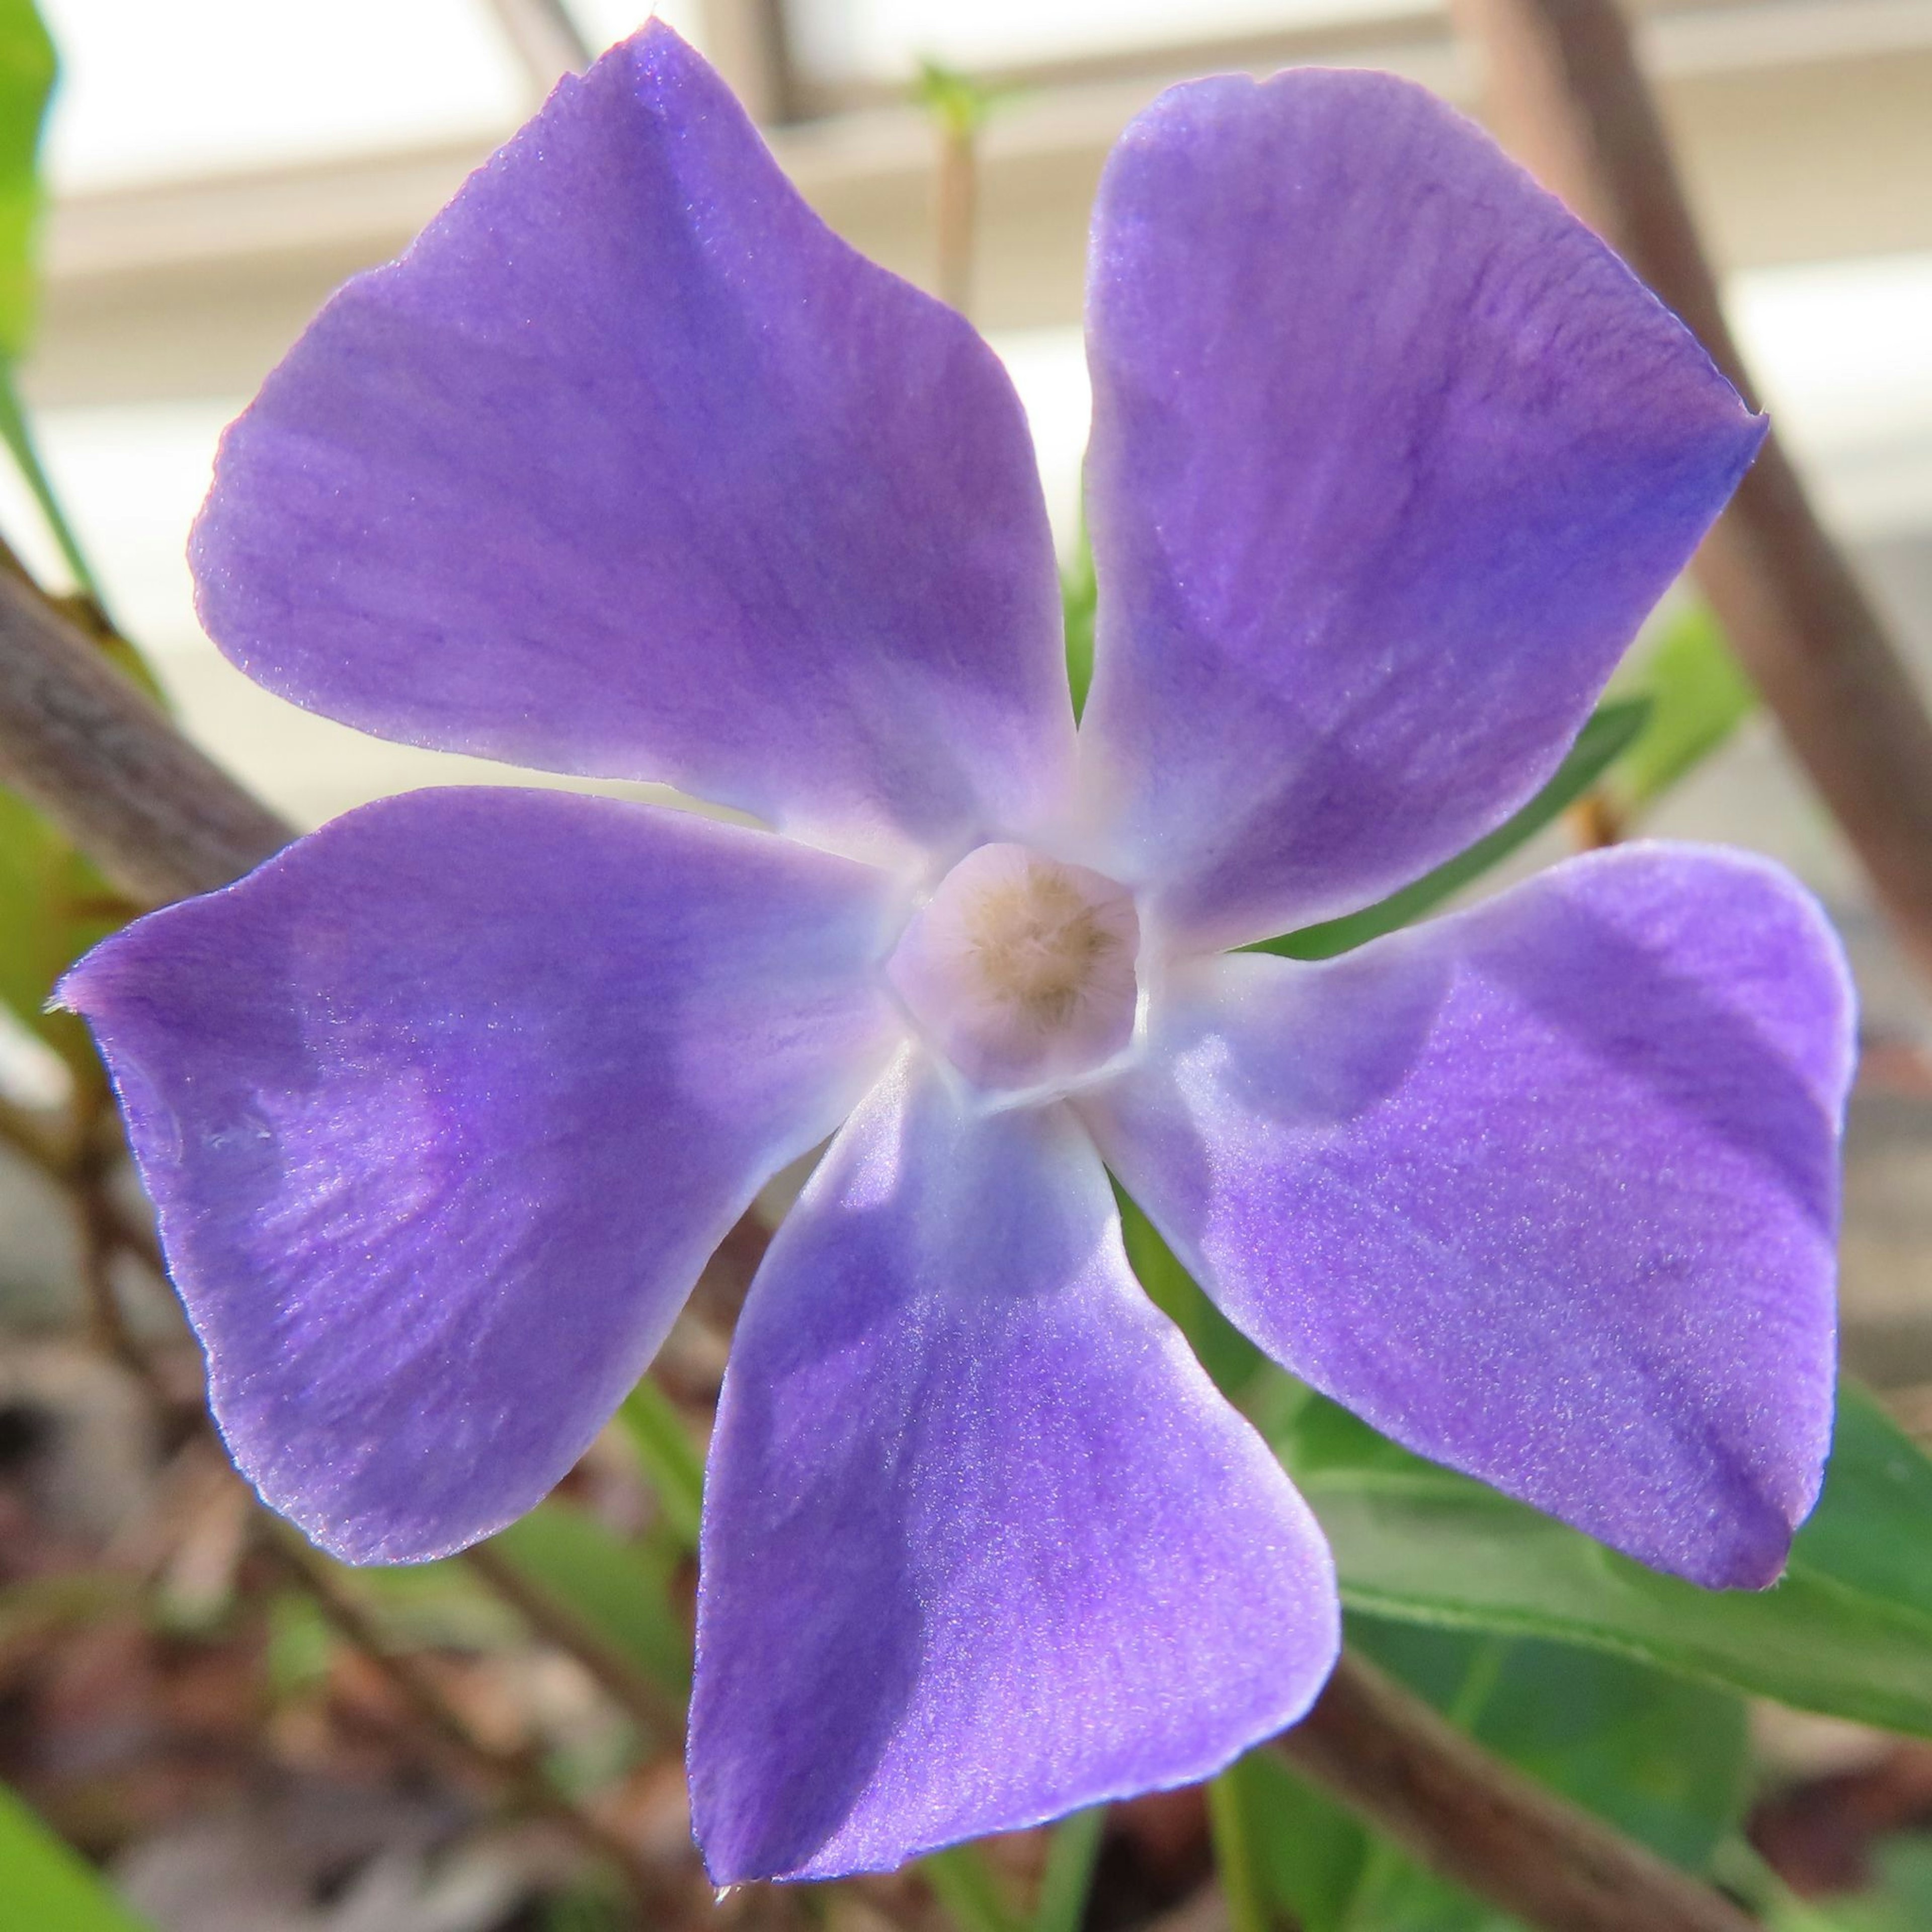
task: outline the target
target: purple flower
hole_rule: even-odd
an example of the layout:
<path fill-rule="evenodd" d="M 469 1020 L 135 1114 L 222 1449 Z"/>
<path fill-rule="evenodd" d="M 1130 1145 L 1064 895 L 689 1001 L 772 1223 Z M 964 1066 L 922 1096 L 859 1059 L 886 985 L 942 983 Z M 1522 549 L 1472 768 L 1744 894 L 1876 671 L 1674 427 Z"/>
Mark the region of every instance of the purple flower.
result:
<path fill-rule="evenodd" d="M 1845 971 L 1817 909 L 1774 867 L 1718 850 L 1640 844 L 1566 863 L 1486 904 L 1318 965 L 1226 950 L 1372 902 L 1492 827 L 1549 776 L 1622 649 L 1751 460 L 1762 430 L 1675 320 L 1483 136 L 1420 91 L 1384 76 L 1314 70 L 1176 88 L 1134 124 L 1109 164 L 1095 218 L 1089 318 L 1096 414 L 1088 476 L 1101 601 L 1094 687 L 1077 740 L 1062 666 L 1054 565 L 1022 417 L 998 363 L 958 317 L 854 255 L 806 209 L 712 73 L 655 26 L 560 90 L 401 260 L 341 291 L 229 434 L 193 549 L 208 629 L 250 676 L 298 703 L 385 736 L 586 775 L 666 780 L 766 821 L 766 831 L 604 798 L 494 789 L 426 790 L 349 814 L 227 890 L 150 916 L 100 947 L 65 982 L 112 1065 L 229 1445 L 268 1502 L 350 1561 L 410 1561 L 458 1549 L 525 1511 L 570 1467 L 652 1354 L 706 1256 L 770 1174 L 845 1124 L 762 1266 L 738 1332 L 708 1468 L 691 1764 L 696 1826 L 716 1880 L 834 1875 L 1211 1771 L 1306 1708 L 1338 1641 L 1331 1561 L 1308 1509 L 1130 1274 L 1104 1160 L 1228 1315 L 1273 1356 L 1387 1432 L 1657 1565 L 1712 1586 L 1768 1583 L 1816 1492 L 1830 1424 L 1835 1142 L 1852 1051 Z"/>

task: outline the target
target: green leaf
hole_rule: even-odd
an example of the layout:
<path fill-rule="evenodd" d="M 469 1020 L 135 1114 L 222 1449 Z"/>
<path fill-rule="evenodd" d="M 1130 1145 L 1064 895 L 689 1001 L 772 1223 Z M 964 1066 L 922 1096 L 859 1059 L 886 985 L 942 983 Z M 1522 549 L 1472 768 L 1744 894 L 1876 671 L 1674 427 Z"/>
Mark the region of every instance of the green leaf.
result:
<path fill-rule="evenodd" d="M 35 306 L 34 244 L 42 200 L 37 170 L 40 142 L 57 68 L 54 46 L 32 0 L 0 0 L 0 358 L 12 359 L 23 352 L 31 337 Z"/>
<path fill-rule="evenodd" d="M 1749 1741 L 1741 1700 L 1621 1659 L 1559 1646 L 1398 1625 L 1358 1616 L 1350 1617 L 1348 1639 L 1499 1756 L 1687 1869 L 1702 1871 L 1734 1827 L 1747 1790 Z M 1510 1922 L 1406 1861 L 1265 1751 L 1242 1760 L 1210 1789 L 1216 1858 L 1235 1932 L 1262 1932 L 1293 1922 L 1309 1932 L 1497 1932 Z"/>
<path fill-rule="evenodd" d="M 8 1787 L 0 1784 L 0 1923 L 22 1932 L 151 1932 L 147 1923 L 120 1902 L 96 1870 L 42 1822 L 34 1812 Z"/>
<path fill-rule="evenodd" d="M 687 1550 L 694 1551 L 698 1546 L 704 1478 L 704 1460 L 681 1416 L 664 1392 L 646 1376 L 637 1384 L 620 1407 L 620 1417 L 658 1501 L 666 1524 Z"/>
<path fill-rule="evenodd" d="M 982 130 L 1001 97 L 999 91 L 988 87 L 970 75 L 928 58 L 921 59 L 913 89 L 914 100 L 931 113 L 943 132 L 954 140 L 967 140 Z"/>
<path fill-rule="evenodd" d="M 1078 1932 L 1084 1920 L 1106 1821 L 1107 1808 L 1102 1804 L 1071 1815 L 1054 1828 L 1046 1864 L 1031 1922 L 1031 1932 Z"/>
<path fill-rule="evenodd" d="M 1066 668 L 1076 720 L 1082 716 L 1093 674 L 1097 584 L 1090 548 L 1083 523 L 1075 555 L 1063 570 L 1061 583 Z"/>
<path fill-rule="evenodd" d="M 1150 1299 L 1174 1322 L 1219 1388 L 1232 1400 L 1238 1398 L 1267 1364 L 1260 1352 L 1217 1309 L 1172 1253 L 1145 1214 L 1117 1184 L 1114 1190 L 1129 1262 Z"/>
<path fill-rule="evenodd" d="M 1256 1751 L 1238 1760 L 1209 1786 L 1210 1818 L 1215 1858 L 1233 1932 L 1259 1932 L 1291 1924 L 1307 1932 L 1338 1932 L 1344 1925 L 1369 1860 L 1372 1840 L 1355 1818 L 1297 1778 L 1282 1760 L 1265 1751 Z"/>
<path fill-rule="evenodd" d="M 1639 698 L 1604 704 L 1592 715 L 1556 772 L 1537 795 L 1495 831 L 1416 881 L 1362 910 L 1269 940 L 1250 949 L 1300 959 L 1319 960 L 1336 956 L 1419 919 L 1517 850 L 1575 802 L 1636 740 L 1649 715 L 1649 700 Z"/>
<path fill-rule="evenodd" d="M 1932 1466 L 1871 1398 L 1850 1384 L 1841 1385 L 1834 1448 L 1820 1508 L 1798 1535 L 1786 1578 L 1767 1592 L 1709 1592 L 1651 1570 L 1484 1485 L 1410 1455 L 1318 1396 L 1301 1406 L 1278 1444 L 1334 1546 L 1346 1604 L 1394 1618 L 1570 1642 L 1622 1654 L 1676 1673 L 1884 1728 L 1932 1736 Z"/>
<path fill-rule="evenodd" d="M 672 1604 L 671 1580 L 682 1550 L 670 1540 L 634 1544 L 620 1538 L 585 1510 L 552 1498 L 492 1538 L 490 1546 L 536 1582 L 551 1592 L 618 1651 L 671 1694 L 681 1698 L 689 1694 L 692 1666 L 690 1639 Z"/>
<path fill-rule="evenodd" d="M 73 1014 L 46 1012 L 46 1004 L 59 976 L 90 946 L 122 925 L 133 910 L 88 863 L 38 814 L 12 794 L 0 790 L 0 1000 L 22 1024 L 54 1048 L 76 1072 L 92 1077 L 95 1064 L 86 1026 Z"/>
<path fill-rule="evenodd" d="M 1606 776 L 1621 810 L 1634 814 L 1659 798 L 1724 743 L 1756 705 L 1755 690 L 1738 665 L 1712 612 L 1701 604 L 1690 605 L 1666 622 L 1653 643 L 1618 680 L 1618 688 L 1648 699 L 1652 710 L 1645 728 Z"/>
<path fill-rule="evenodd" d="M 1749 1738 L 1744 1703 L 1737 1695 L 1615 1656 L 1549 1642 L 1506 1640 L 1356 1616 L 1350 1623 L 1350 1640 L 1414 1688 L 1492 1751 L 1689 1871 L 1703 1871 L 1740 1816 L 1749 1790 Z"/>
<path fill-rule="evenodd" d="M 977 1846 L 969 1844 L 952 1846 L 926 1856 L 916 1868 L 960 1932 L 1026 1932 L 1025 1922 L 1007 1900 L 992 1867 Z"/>

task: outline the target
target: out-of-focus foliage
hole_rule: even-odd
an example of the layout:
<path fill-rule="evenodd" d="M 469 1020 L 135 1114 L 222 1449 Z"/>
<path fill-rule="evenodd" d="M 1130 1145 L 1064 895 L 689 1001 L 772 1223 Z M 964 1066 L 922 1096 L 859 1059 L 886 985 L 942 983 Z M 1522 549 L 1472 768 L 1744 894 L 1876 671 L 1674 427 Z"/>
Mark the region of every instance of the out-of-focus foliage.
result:
<path fill-rule="evenodd" d="M 90 1077 L 96 1064 L 84 1024 L 72 1015 L 44 1010 L 59 976 L 90 946 L 123 923 L 131 910 L 91 866 L 30 807 L 7 792 L 0 792 L 0 1000 L 16 1019 L 56 1050 L 78 1077 Z"/>
<path fill-rule="evenodd" d="M 22 1932 L 150 1932 L 146 1923 L 122 1905 L 88 1865 L 52 1832 L 7 1787 L 0 1784 L 0 1924 Z"/>
<path fill-rule="evenodd" d="M 1657 802 L 1724 744 L 1755 706 L 1755 692 L 1732 654 L 1712 613 L 1702 603 L 1692 602 L 1664 620 L 1654 639 L 1636 650 L 1613 686 L 1619 695 L 1641 696 L 1649 702 L 1650 714 L 1644 730 L 1606 774 L 1606 785 L 1620 815 L 1634 817 Z"/>
<path fill-rule="evenodd" d="M 1932 1557 L 1924 1531 L 1932 1516 L 1932 1465 L 1864 1392 L 1849 1384 L 1840 1390 L 1836 1441 L 1823 1498 L 1798 1538 L 1786 1577 L 1768 1592 L 1708 1592 L 1651 1570 L 1479 1484 L 1408 1454 L 1334 1405 L 1311 1395 L 1278 1441 L 1335 1548 L 1345 1602 L 1395 1617 L 1574 1642 L 1640 1657 L 1660 1666 L 1817 1712 L 1922 1736 L 1932 1736 Z"/>
<path fill-rule="evenodd" d="M 1737 1821 L 1747 1791 L 1748 1738 L 1740 1700 L 1617 1658 L 1555 1645 L 1403 1627 L 1359 1616 L 1350 1619 L 1348 1639 L 1498 1754 L 1688 1870 L 1702 1872 Z M 1217 1854 L 1225 1873 L 1234 1870 L 1234 1932 L 1262 1932 L 1291 1917 L 1307 1932 L 1500 1932 L 1514 1923 L 1416 1868 L 1298 1778 L 1283 1762 L 1264 1751 L 1250 1754 L 1220 1780 L 1214 1810 Z"/>
<path fill-rule="evenodd" d="M 36 303 L 33 248 L 42 200 L 37 165 L 42 128 L 56 72 L 54 46 L 32 0 L 0 0 L 0 357 L 11 359 L 21 353 L 31 335 Z"/>
<path fill-rule="evenodd" d="M 1367 908 L 1264 942 L 1254 950 L 1312 961 L 1334 957 L 1420 919 L 1501 863 L 1582 797 L 1618 758 L 1630 755 L 1644 740 L 1652 708 L 1648 698 L 1639 698 L 1606 702 L 1592 715 L 1556 772 L 1536 795 L 1491 833 L 1420 878 Z"/>
<path fill-rule="evenodd" d="M 1175 1320 L 1210 1372 L 1270 1438 L 1316 1513 L 1334 1550 L 1345 1604 L 1384 1618 L 1580 1645 L 1620 1654 L 1678 1674 L 1886 1729 L 1932 1737 L 1932 1462 L 1856 1384 L 1841 1386 L 1834 1447 L 1821 1502 L 1798 1537 L 1786 1576 L 1770 1591 L 1710 1592 L 1654 1571 L 1475 1480 L 1414 1455 L 1271 1365 L 1220 1316 L 1135 1204 L 1122 1199 L 1128 1255 L 1152 1298 Z"/>
<path fill-rule="evenodd" d="M 1062 594 L 1066 656 L 1070 690 L 1076 719 L 1082 714 L 1091 682 L 1094 662 L 1097 586 L 1093 556 L 1084 532 L 1075 554 L 1063 569 Z"/>
<path fill-rule="evenodd" d="M 687 1695 L 691 1678 L 691 1646 L 672 1600 L 673 1575 L 683 1553 L 680 1539 L 668 1534 L 628 1541 L 615 1534 L 587 1511 L 554 1498 L 496 1535 L 493 1544 L 532 1582 L 554 1593 L 604 1640 L 672 1696 Z"/>

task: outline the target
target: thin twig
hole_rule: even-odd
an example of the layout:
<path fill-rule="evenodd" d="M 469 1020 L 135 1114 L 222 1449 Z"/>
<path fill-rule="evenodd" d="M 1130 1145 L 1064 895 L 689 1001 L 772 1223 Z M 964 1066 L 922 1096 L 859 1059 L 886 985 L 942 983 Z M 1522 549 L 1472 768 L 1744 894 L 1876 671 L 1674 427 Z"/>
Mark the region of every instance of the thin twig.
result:
<path fill-rule="evenodd" d="M 645 1676 L 571 1607 L 524 1574 L 513 1563 L 486 1542 L 464 1552 L 465 1562 L 492 1592 L 514 1609 L 538 1639 L 572 1657 L 586 1671 L 605 1694 L 638 1724 L 649 1738 L 674 1745 L 682 1736 L 685 1717 L 681 1705 Z"/>
<path fill-rule="evenodd" d="M 64 1177 L 77 1231 L 81 1280 L 88 1298 L 89 1336 L 96 1346 L 142 1381 L 164 1407 L 165 1394 L 144 1352 L 134 1342 L 112 1277 L 113 1264 L 123 1244 L 111 1198 L 111 1177 L 118 1138 L 111 1100 L 104 1087 L 94 1085 L 76 1099 L 76 1145 Z"/>
<path fill-rule="evenodd" d="M 1701 587 L 1799 759 L 1853 846 L 1906 948 L 1932 973 L 1932 717 L 1884 627 L 1814 511 L 1775 436 L 1768 441 L 1693 566 Z M 1724 319 L 1717 280 L 1702 249 L 1653 97 L 1636 62 L 1630 27 L 1616 0 L 1455 0 L 1486 50 L 1497 118 L 1504 134 L 1550 185 L 1596 226 L 1694 333 L 1742 393 L 1753 394 L 1750 376 Z"/>
<path fill-rule="evenodd" d="M 582 71 L 590 64 L 593 52 L 580 29 L 561 0 L 488 0 L 524 70 L 538 100 L 542 99 L 565 73 Z"/>
<path fill-rule="evenodd" d="M 0 1140 L 53 1183 L 65 1189 L 74 1184 L 76 1164 L 86 1158 L 78 1143 L 76 1123 L 70 1114 L 44 1115 L 0 1096 Z M 165 1261 L 152 1223 L 129 1210 L 116 1196 L 106 1178 L 121 1155 L 122 1144 L 111 1112 L 103 1117 L 106 1144 L 101 1152 L 102 1171 L 93 1210 L 99 1216 L 103 1233 L 117 1249 L 136 1256 L 162 1282 L 167 1279 Z"/>
<path fill-rule="evenodd" d="M 1503 1910 L 1548 1932 L 1752 1932 L 1753 1922 L 1731 1902 L 1496 1759 L 1371 1664 L 1347 1652 L 1306 1720 L 1278 1739 L 1275 1748 L 1298 1770 L 1364 1816 L 1421 1862 Z"/>
<path fill-rule="evenodd" d="M 937 164 L 934 214 L 938 292 L 942 301 L 964 314 L 970 304 L 977 200 L 976 130 L 969 125 L 948 125 L 940 128 Z"/>
<path fill-rule="evenodd" d="M 610 1864 L 620 1874 L 647 1923 L 664 1901 L 664 1887 L 637 1850 L 601 1821 L 567 1798 L 548 1780 L 530 1753 L 500 1749 L 477 1738 L 434 1678 L 413 1656 L 388 1646 L 369 1613 L 338 1582 L 324 1562 L 275 1524 L 263 1541 L 334 1628 L 376 1669 L 449 1753 L 521 1810 L 550 1819 L 588 1852 Z"/>
<path fill-rule="evenodd" d="M 38 1170 L 56 1180 L 62 1178 L 74 1156 L 72 1123 L 64 1115 L 23 1107 L 0 1094 L 0 1140 Z"/>

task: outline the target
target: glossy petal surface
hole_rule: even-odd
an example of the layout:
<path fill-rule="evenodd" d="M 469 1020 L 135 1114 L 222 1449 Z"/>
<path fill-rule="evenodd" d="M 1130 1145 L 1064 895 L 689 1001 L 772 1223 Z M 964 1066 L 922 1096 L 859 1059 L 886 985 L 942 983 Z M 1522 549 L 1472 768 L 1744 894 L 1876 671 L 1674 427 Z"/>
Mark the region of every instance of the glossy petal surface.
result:
<path fill-rule="evenodd" d="M 527 1510 L 569 1468 L 652 1354 L 704 1259 L 766 1177 L 831 1130 L 890 1051 L 893 1028 L 876 988 L 884 878 L 865 867 L 685 814 L 601 799 L 467 789 L 410 794 L 356 812 L 298 843 L 234 887 L 151 915 L 95 950 L 64 982 L 62 998 L 89 1018 L 117 1082 L 176 1281 L 208 1355 L 212 1405 L 230 1450 L 267 1502 L 352 1561 L 423 1558 L 470 1543 Z"/>
<path fill-rule="evenodd" d="M 1816 1494 L 1832 1416 L 1838 1137 L 1852 1060 L 1850 988 L 1835 940 L 1809 897 L 1765 861 L 1700 848 L 1638 845 L 1570 862 L 1484 905 L 1316 966 L 1252 954 L 1198 963 L 1166 1007 L 1148 1068 L 1082 1103 L 1109 1164 L 1226 1312 L 1277 1359 L 1408 1447 L 1484 1478 L 1653 1564 L 1712 1586 L 1768 1584 Z"/>
<path fill-rule="evenodd" d="M 1052 548 L 1023 414 L 998 362 L 959 316 L 860 258 L 824 227 L 787 182 L 722 81 L 668 28 L 654 24 L 559 90 L 396 263 L 354 280 L 332 299 L 226 437 L 193 549 L 205 625 L 234 663 L 284 697 L 377 734 L 572 772 L 664 780 L 847 850 L 882 850 L 905 838 L 940 848 L 1026 819 L 1064 778 L 1072 745 Z"/>
<path fill-rule="evenodd" d="M 1114 875 L 1158 884 L 1158 910 L 1203 948 L 1246 943 L 1366 904 L 1466 846 L 1526 799 L 1556 767 L 1616 659 L 1748 466 L 1762 430 L 1690 338 L 1600 243 L 1468 123 L 1422 90 L 1385 75 L 1299 70 L 1259 84 L 1231 77 L 1174 88 L 1131 126 L 1109 162 L 1096 209 L 1088 312 L 1096 410 L 1087 476 L 1100 597 L 1095 678 L 1082 730 L 1098 811 L 1120 821 L 1118 849 L 1093 861 Z"/>
<path fill-rule="evenodd" d="M 941 1843 L 1032 1823 L 1103 1798 L 1198 1778 L 1301 1713 L 1328 1673 L 1338 1636 L 1332 1565 L 1313 1521 L 1257 1435 L 1226 1404 L 1129 1273 L 1108 1182 L 1084 1134 L 1062 1108 L 965 1116 L 938 1083 L 902 1068 L 856 1114 L 772 1246 L 736 1334 L 707 1476 L 691 1766 L 695 1828 L 717 1882 L 888 1868 Z"/>

